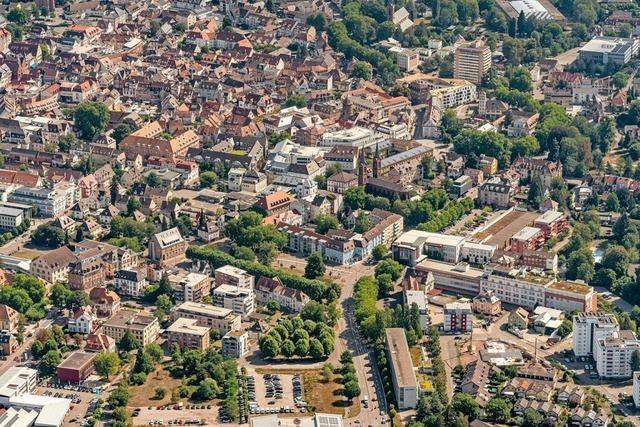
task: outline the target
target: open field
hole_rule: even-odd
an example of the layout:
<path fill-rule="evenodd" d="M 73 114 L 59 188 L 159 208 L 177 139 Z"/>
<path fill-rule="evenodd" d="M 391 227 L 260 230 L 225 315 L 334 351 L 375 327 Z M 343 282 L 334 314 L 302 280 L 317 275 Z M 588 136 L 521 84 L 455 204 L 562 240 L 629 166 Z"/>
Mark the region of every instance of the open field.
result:
<path fill-rule="evenodd" d="M 344 397 L 340 394 L 342 386 L 339 382 L 339 377 L 335 376 L 328 382 L 324 382 L 320 370 L 314 370 L 303 373 L 303 387 L 306 399 L 314 408 L 316 412 L 340 414 L 344 416 L 347 403 Z M 350 413 L 353 417 L 355 406 L 360 404 L 354 399 L 351 405 Z"/>
<path fill-rule="evenodd" d="M 147 377 L 147 381 L 143 385 L 131 387 L 131 397 L 128 406 L 133 407 L 143 407 L 167 405 L 171 403 L 171 399 L 172 391 L 181 385 L 181 379 L 172 378 L 169 372 L 165 370 L 163 366 L 159 365 L 154 372 L 150 373 Z M 165 388 L 166 392 L 164 399 L 154 399 L 155 389 L 159 387 Z"/>

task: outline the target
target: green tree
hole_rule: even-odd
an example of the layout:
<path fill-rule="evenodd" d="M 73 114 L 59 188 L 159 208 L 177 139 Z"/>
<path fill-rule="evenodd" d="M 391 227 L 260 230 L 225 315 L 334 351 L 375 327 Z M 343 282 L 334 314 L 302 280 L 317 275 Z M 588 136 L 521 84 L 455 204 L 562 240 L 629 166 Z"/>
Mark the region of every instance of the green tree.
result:
<path fill-rule="evenodd" d="M 315 226 L 316 224 L 315 230 L 317 233 L 324 234 L 330 229 L 337 229 L 339 226 L 339 221 L 335 216 L 331 215 L 320 215 L 314 220 Z"/>
<path fill-rule="evenodd" d="M 307 101 L 305 97 L 301 95 L 292 95 L 286 100 L 285 105 L 286 107 L 290 107 L 294 106 L 299 108 L 303 108 L 307 106 Z"/>
<path fill-rule="evenodd" d="M 321 341 L 315 338 L 314 338 L 310 340 L 309 345 L 309 355 L 314 359 L 319 359 L 324 357 L 325 355 L 325 350 Z"/>
<path fill-rule="evenodd" d="M 114 391 L 112 391 L 108 399 L 109 406 L 113 408 L 122 407 L 126 407 L 130 397 L 130 393 L 126 382 L 122 381 Z"/>
<path fill-rule="evenodd" d="M 132 195 L 127 202 L 127 212 L 129 216 L 133 215 L 134 212 L 141 209 L 142 205 L 138 198 L 133 196 Z"/>
<path fill-rule="evenodd" d="M 353 232 L 358 233 L 363 233 L 367 231 L 371 228 L 369 218 L 369 216 L 363 212 L 360 212 L 356 218 Z"/>
<path fill-rule="evenodd" d="M 626 85 L 630 77 L 629 75 L 623 72 L 616 72 L 612 77 L 612 82 L 615 87 L 619 89 L 626 87 Z"/>
<path fill-rule="evenodd" d="M 375 277 L 379 276 L 383 274 L 389 274 L 394 282 L 399 280 L 402 274 L 404 267 L 396 261 L 391 259 L 384 259 L 378 263 L 375 269 Z"/>
<path fill-rule="evenodd" d="M 138 348 L 138 344 L 135 338 L 131 332 L 132 331 L 126 331 L 125 333 L 118 344 L 118 347 L 123 351 L 127 352 L 132 351 Z"/>
<path fill-rule="evenodd" d="M 509 420 L 510 416 L 511 409 L 508 403 L 502 398 L 494 397 L 489 400 L 486 405 L 485 411 L 489 420 L 494 422 L 501 423 L 505 423 Z"/>
<path fill-rule="evenodd" d="M 151 358 L 155 363 L 159 363 L 163 360 L 164 356 L 164 352 L 160 346 L 161 345 L 155 344 L 157 343 L 152 343 L 145 346 L 144 350 Z"/>
<path fill-rule="evenodd" d="M 343 195 L 343 199 L 345 206 L 353 210 L 365 207 L 364 206 L 365 200 L 366 195 L 365 194 L 364 187 L 359 186 L 357 187 L 353 187 L 346 190 Z"/>
<path fill-rule="evenodd" d="M 538 427 L 542 424 L 543 418 L 538 411 L 530 408 L 526 409 L 523 415 L 521 424 L 519 425 L 522 427 Z"/>
<path fill-rule="evenodd" d="M 31 237 L 33 243 L 39 246 L 43 246 L 51 248 L 57 248 L 63 245 L 65 240 L 64 232 L 62 229 L 44 224 L 42 224 L 36 228 Z"/>
<path fill-rule="evenodd" d="M 212 188 L 217 184 L 218 180 L 218 176 L 215 172 L 211 171 L 206 171 L 208 172 L 202 172 L 200 175 L 200 187 L 203 188 Z"/>
<path fill-rule="evenodd" d="M 638 350 L 634 350 L 631 355 L 630 362 L 631 369 L 634 373 L 635 372 L 640 370 L 640 351 Z"/>
<path fill-rule="evenodd" d="M 116 353 L 112 352 L 101 352 L 96 355 L 93 362 L 96 373 L 101 376 L 106 378 L 108 382 L 110 376 L 115 374 L 119 371 L 120 365 L 120 359 Z"/>
<path fill-rule="evenodd" d="M 154 398 L 158 400 L 162 400 L 165 396 L 167 391 L 165 388 L 161 387 L 156 387 L 154 390 Z"/>
<path fill-rule="evenodd" d="M 278 343 L 271 335 L 266 335 L 260 338 L 259 344 L 260 350 L 264 357 L 269 358 L 273 358 L 277 356 L 280 352 L 280 348 Z"/>
<path fill-rule="evenodd" d="M 345 396 L 346 397 L 351 400 L 360 395 L 360 388 L 357 382 L 358 381 L 351 380 L 344 384 L 344 388 L 343 392 Z"/>
<path fill-rule="evenodd" d="M 314 279 L 318 277 L 322 277 L 325 273 L 326 269 L 322 255 L 320 252 L 313 252 L 307 259 L 307 263 L 305 269 L 305 277 L 310 279 Z"/>
<path fill-rule="evenodd" d="M 202 381 L 196 390 L 193 395 L 197 400 L 204 401 L 213 400 L 216 396 L 216 391 L 218 387 L 217 383 L 211 378 L 208 378 Z"/>
<path fill-rule="evenodd" d="M 108 109 L 104 104 L 96 102 L 86 102 L 79 105 L 74 112 L 74 119 L 76 127 L 79 129 L 83 138 L 90 140 L 96 135 L 104 131 L 109 119 L 109 113 Z"/>
<path fill-rule="evenodd" d="M 614 271 L 619 278 L 627 275 L 630 259 L 629 253 L 627 251 L 623 246 L 617 245 L 613 245 L 606 248 L 602 258 L 601 264 L 604 269 L 609 269 Z"/>
<path fill-rule="evenodd" d="M 474 420 L 480 416 L 481 410 L 479 405 L 472 396 L 467 393 L 455 393 L 451 402 L 451 408 L 457 413 L 461 413 L 467 416 L 469 419 Z"/>
<path fill-rule="evenodd" d="M 532 179 L 530 184 L 528 193 L 527 198 L 528 201 L 534 209 L 538 209 L 540 206 L 544 198 L 544 188 L 541 179 L 537 174 Z"/>
<path fill-rule="evenodd" d="M 358 78 L 368 81 L 371 80 L 372 75 L 371 66 L 367 62 L 363 61 L 357 61 L 354 65 L 351 72 L 351 77 Z"/>
<path fill-rule="evenodd" d="M 309 340 L 307 339 L 302 338 L 298 340 L 297 340 L 295 344 L 296 346 L 296 354 L 300 357 L 306 357 L 308 354 L 310 349 L 309 346 Z"/>
<path fill-rule="evenodd" d="M 42 375 L 47 376 L 55 374 L 57 367 L 61 361 L 61 355 L 59 350 L 49 350 L 40 360 L 38 365 Z"/>
<path fill-rule="evenodd" d="M 135 362 L 133 372 L 138 373 L 142 372 L 143 373 L 148 374 L 153 371 L 155 366 L 152 357 L 144 350 L 146 349 L 142 349 L 138 351 Z"/>
<path fill-rule="evenodd" d="M 616 193 L 612 192 L 610 192 L 606 200 L 605 206 L 606 210 L 610 211 L 617 212 L 620 210 L 620 203 Z"/>
<path fill-rule="evenodd" d="M 112 136 L 118 146 L 122 141 L 125 138 L 135 131 L 137 130 L 137 125 L 131 120 L 127 119 L 113 129 Z M 151 21 L 154 22 L 156 21 Z"/>
<path fill-rule="evenodd" d="M 517 90 L 521 92 L 531 92 L 533 89 L 532 79 L 529 72 L 526 68 L 520 67 L 511 72 L 509 79 L 509 88 L 512 90 Z"/>
<path fill-rule="evenodd" d="M 375 260 L 379 261 L 383 259 L 387 254 L 388 252 L 388 248 L 383 244 L 379 244 L 374 247 L 372 251 L 372 255 Z"/>
<path fill-rule="evenodd" d="M 287 339 L 283 341 L 281 348 L 282 355 L 288 358 L 291 358 L 295 353 L 296 347 L 295 349 L 295 344 L 289 339 Z"/>
<path fill-rule="evenodd" d="M 12 8 L 7 15 L 7 18 L 10 22 L 15 23 L 22 25 L 26 24 L 29 20 L 29 13 L 25 9 L 19 8 Z"/>
<path fill-rule="evenodd" d="M 72 296 L 72 291 L 66 287 L 63 283 L 57 282 L 51 287 L 50 298 L 52 304 L 60 309 L 66 308 L 68 299 Z"/>

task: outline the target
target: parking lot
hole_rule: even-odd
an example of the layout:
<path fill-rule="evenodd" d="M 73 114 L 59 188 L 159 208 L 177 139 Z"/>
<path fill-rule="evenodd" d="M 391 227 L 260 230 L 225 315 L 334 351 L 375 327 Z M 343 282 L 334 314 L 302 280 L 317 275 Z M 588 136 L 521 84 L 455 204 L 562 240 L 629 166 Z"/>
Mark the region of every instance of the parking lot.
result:
<path fill-rule="evenodd" d="M 66 423 L 81 422 L 86 416 L 92 414 L 87 414 L 91 401 L 97 398 L 96 394 L 88 392 L 71 390 L 66 390 L 62 388 L 40 386 L 36 388 L 36 394 L 51 396 L 53 397 L 68 398 L 72 400 L 71 408 L 69 413 L 66 418 Z"/>
<path fill-rule="evenodd" d="M 284 412 L 294 412 L 296 405 L 295 397 L 302 398 L 302 383 L 300 377 L 296 377 L 296 383 L 294 388 L 294 375 L 286 374 L 254 374 L 248 374 L 248 384 L 250 413 L 254 414 Z"/>

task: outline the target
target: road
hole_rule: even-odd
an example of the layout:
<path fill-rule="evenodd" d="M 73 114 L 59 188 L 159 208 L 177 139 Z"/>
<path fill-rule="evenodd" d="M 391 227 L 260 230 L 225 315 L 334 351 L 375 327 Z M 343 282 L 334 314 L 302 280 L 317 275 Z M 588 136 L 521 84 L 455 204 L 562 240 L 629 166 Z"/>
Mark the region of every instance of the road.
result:
<path fill-rule="evenodd" d="M 344 314 L 338 321 L 338 338 L 333 356 L 335 366 L 337 366 L 340 354 L 346 350 L 353 351 L 354 365 L 361 391 L 360 400 L 368 395 L 370 407 L 366 408 L 361 404 L 361 409 L 357 416 L 352 417 L 347 410 L 345 426 L 360 426 L 364 427 L 373 426 L 377 427 L 388 425 L 382 420 L 387 418 L 387 410 L 386 401 L 379 372 L 375 364 L 374 350 L 368 347 L 366 340 L 359 334 L 354 315 L 354 304 L 353 295 L 355 282 L 362 276 L 373 275 L 374 266 L 367 266 L 360 263 L 347 267 L 337 267 L 332 276 L 337 277 L 342 286 L 342 292 L 339 300 Z M 385 415 L 380 415 L 381 410 Z M 375 396 L 376 401 L 372 401 Z"/>
<path fill-rule="evenodd" d="M 30 240 L 31 234 L 37 227 L 43 224 L 47 224 L 53 220 L 50 218 L 46 218 L 42 219 L 38 218 L 31 219 L 31 224 L 29 228 L 26 232 L 12 240 L 8 242 L 0 248 L 0 255 L 11 255 L 24 247 L 25 244 Z"/>

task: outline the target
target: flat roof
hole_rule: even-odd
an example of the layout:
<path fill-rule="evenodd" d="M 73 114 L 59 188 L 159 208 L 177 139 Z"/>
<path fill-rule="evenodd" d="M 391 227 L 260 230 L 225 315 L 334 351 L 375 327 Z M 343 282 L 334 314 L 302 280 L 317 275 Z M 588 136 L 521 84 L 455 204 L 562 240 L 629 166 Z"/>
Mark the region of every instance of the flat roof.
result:
<path fill-rule="evenodd" d="M 151 324 L 158 321 L 156 317 L 146 312 L 139 312 L 135 310 L 122 309 L 120 310 L 104 323 L 104 326 L 119 327 L 127 327 L 130 329 L 137 329 L 142 330 Z"/>
<path fill-rule="evenodd" d="M 0 206 L 0 215 L 15 217 L 19 216 L 24 214 L 24 211 L 20 209 L 13 208 L 4 206 Z"/>
<path fill-rule="evenodd" d="M 564 217 L 564 215 L 562 212 L 551 210 L 549 210 L 544 213 L 537 218 L 534 222 L 535 223 L 551 224 L 552 223 Z"/>
<path fill-rule="evenodd" d="M 561 281 L 550 284 L 549 288 L 564 291 L 571 292 L 584 295 L 588 294 L 593 291 L 592 287 L 583 283 L 567 281 Z"/>
<path fill-rule="evenodd" d="M 417 264 L 416 268 L 428 271 L 451 274 L 479 280 L 484 275 L 484 271 L 473 267 L 463 268 L 459 265 L 447 263 L 430 259 L 425 259 Z"/>
<path fill-rule="evenodd" d="M 417 388 L 417 382 L 405 333 L 404 328 L 387 328 L 385 331 L 387 350 L 390 355 L 393 371 L 396 376 L 396 382 L 399 387 L 412 386 Z"/>
<path fill-rule="evenodd" d="M 541 233 L 542 230 L 536 227 L 534 227 L 526 226 L 515 234 L 514 234 L 512 238 L 513 240 L 522 241 L 527 241 L 533 238 L 540 233 Z"/>
<path fill-rule="evenodd" d="M 219 318 L 223 318 L 231 314 L 234 312 L 230 309 L 219 307 L 209 304 L 200 303 L 192 302 L 185 302 L 176 307 L 176 311 L 183 311 L 201 314 L 201 315 L 215 317 Z"/>
<path fill-rule="evenodd" d="M 197 319 L 178 318 L 167 328 L 167 332 L 186 334 L 192 335 L 203 336 L 209 333 L 210 329 L 209 327 L 199 326 L 197 324 Z"/>
<path fill-rule="evenodd" d="M 12 367 L 0 376 L 0 396 L 13 396 L 18 388 L 22 387 L 30 378 L 37 375 L 37 370 L 24 367 Z"/>
<path fill-rule="evenodd" d="M 72 369 L 79 369 L 92 362 L 96 355 L 96 353 L 91 353 L 83 351 L 77 351 L 72 353 L 59 364 L 57 368 Z"/>
<path fill-rule="evenodd" d="M 220 267 L 215 270 L 216 274 L 218 272 L 228 275 L 235 276 L 250 275 L 244 270 L 230 265 L 227 265 Z"/>
<path fill-rule="evenodd" d="M 406 232 L 399 236 L 397 240 L 393 243 L 401 245 L 403 244 L 412 245 L 417 245 L 425 243 L 432 245 L 449 246 L 457 246 L 462 244 L 465 239 L 459 236 L 428 232 L 414 229 Z"/>

